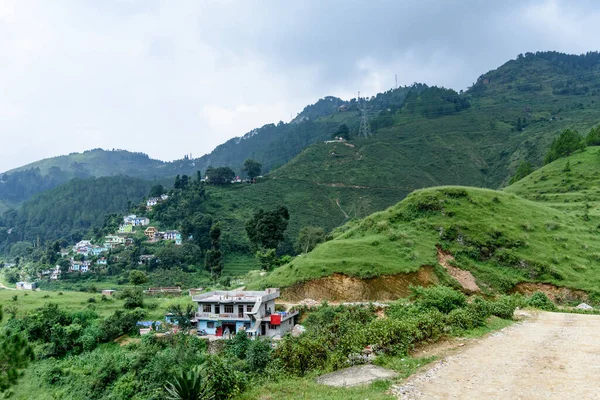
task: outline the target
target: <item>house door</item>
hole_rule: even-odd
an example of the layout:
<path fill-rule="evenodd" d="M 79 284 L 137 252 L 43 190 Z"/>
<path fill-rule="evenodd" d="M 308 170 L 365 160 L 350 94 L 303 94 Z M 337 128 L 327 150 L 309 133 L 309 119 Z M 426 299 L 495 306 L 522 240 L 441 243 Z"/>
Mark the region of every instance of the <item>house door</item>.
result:
<path fill-rule="evenodd" d="M 216 336 L 223 336 L 223 328 L 221 327 L 217 327 L 216 330 Z"/>
<path fill-rule="evenodd" d="M 266 326 L 265 324 L 261 324 L 261 335 L 264 336 L 266 335 Z"/>
<path fill-rule="evenodd" d="M 243 316 L 244 310 L 244 306 L 242 305 L 238 305 L 238 315 L 241 319 Z"/>

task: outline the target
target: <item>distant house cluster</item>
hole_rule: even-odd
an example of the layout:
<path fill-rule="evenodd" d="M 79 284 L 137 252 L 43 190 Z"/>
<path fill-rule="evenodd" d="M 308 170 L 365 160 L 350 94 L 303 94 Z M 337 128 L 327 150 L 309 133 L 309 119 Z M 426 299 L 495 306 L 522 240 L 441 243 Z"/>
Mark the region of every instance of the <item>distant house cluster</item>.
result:
<path fill-rule="evenodd" d="M 74 245 L 72 249 L 74 254 L 80 254 L 86 257 L 89 256 L 97 256 L 105 252 L 109 249 L 106 245 L 102 246 L 93 245 L 89 240 L 83 240 Z M 61 252 L 61 255 L 68 255 L 63 252 Z"/>

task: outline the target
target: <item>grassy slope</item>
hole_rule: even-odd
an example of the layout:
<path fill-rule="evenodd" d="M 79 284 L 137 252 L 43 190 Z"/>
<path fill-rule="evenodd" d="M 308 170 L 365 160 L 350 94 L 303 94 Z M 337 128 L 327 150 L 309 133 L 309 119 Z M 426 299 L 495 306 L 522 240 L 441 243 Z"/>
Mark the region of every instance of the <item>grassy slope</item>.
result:
<path fill-rule="evenodd" d="M 559 159 L 552 163 L 536 171 L 504 190 L 509 193 L 513 193 L 521 197 L 541 202 L 551 207 L 569 214 L 583 216 L 586 211 L 592 217 L 600 217 L 600 147 L 588 147 L 582 152 L 578 152 L 568 157 Z M 564 171 L 567 161 L 570 166 L 570 171 Z"/>
<path fill-rule="evenodd" d="M 385 274 L 404 273 L 417 270 L 421 265 L 436 265 L 436 246 L 441 246 L 456 255 L 457 265 L 472 272 L 480 282 L 502 290 L 508 290 L 517 282 L 530 280 L 545 281 L 586 290 L 595 290 L 600 282 L 597 263 L 600 258 L 600 244 L 598 240 L 597 221 L 585 221 L 581 218 L 511 194 L 485 189 L 450 187 L 438 187 L 416 191 L 395 206 L 356 222 L 352 222 L 338 229 L 333 240 L 322 244 L 306 256 L 297 257 L 291 264 L 275 269 L 260 285 L 287 286 L 296 282 L 326 276 L 336 272 L 363 277 Z"/>

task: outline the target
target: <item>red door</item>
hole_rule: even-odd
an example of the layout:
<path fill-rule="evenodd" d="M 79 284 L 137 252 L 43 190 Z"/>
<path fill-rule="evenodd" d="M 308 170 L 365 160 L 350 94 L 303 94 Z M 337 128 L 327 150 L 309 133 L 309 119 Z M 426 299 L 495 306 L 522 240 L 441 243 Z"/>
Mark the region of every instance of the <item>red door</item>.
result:
<path fill-rule="evenodd" d="M 216 330 L 216 336 L 222 336 L 223 334 L 223 332 L 222 327 L 217 327 Z"/>

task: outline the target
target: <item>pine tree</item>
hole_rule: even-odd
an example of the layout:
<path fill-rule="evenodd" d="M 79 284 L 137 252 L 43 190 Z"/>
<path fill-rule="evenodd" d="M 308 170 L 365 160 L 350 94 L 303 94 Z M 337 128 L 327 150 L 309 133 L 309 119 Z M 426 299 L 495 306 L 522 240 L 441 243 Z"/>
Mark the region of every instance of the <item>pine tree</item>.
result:
<path fill-rule="evenodd" d="M 221 245 L 220 240 L 221 232 L 220 223 L 218 222 L 211 227 L 210 231 L 211 249 L 207 250 L 205 258 L 205 268 L 210 271 L 213 278 L 217 278 L 220 276 L 224 266 L 223 255 L 221 249 L 220 250 Z"/>

